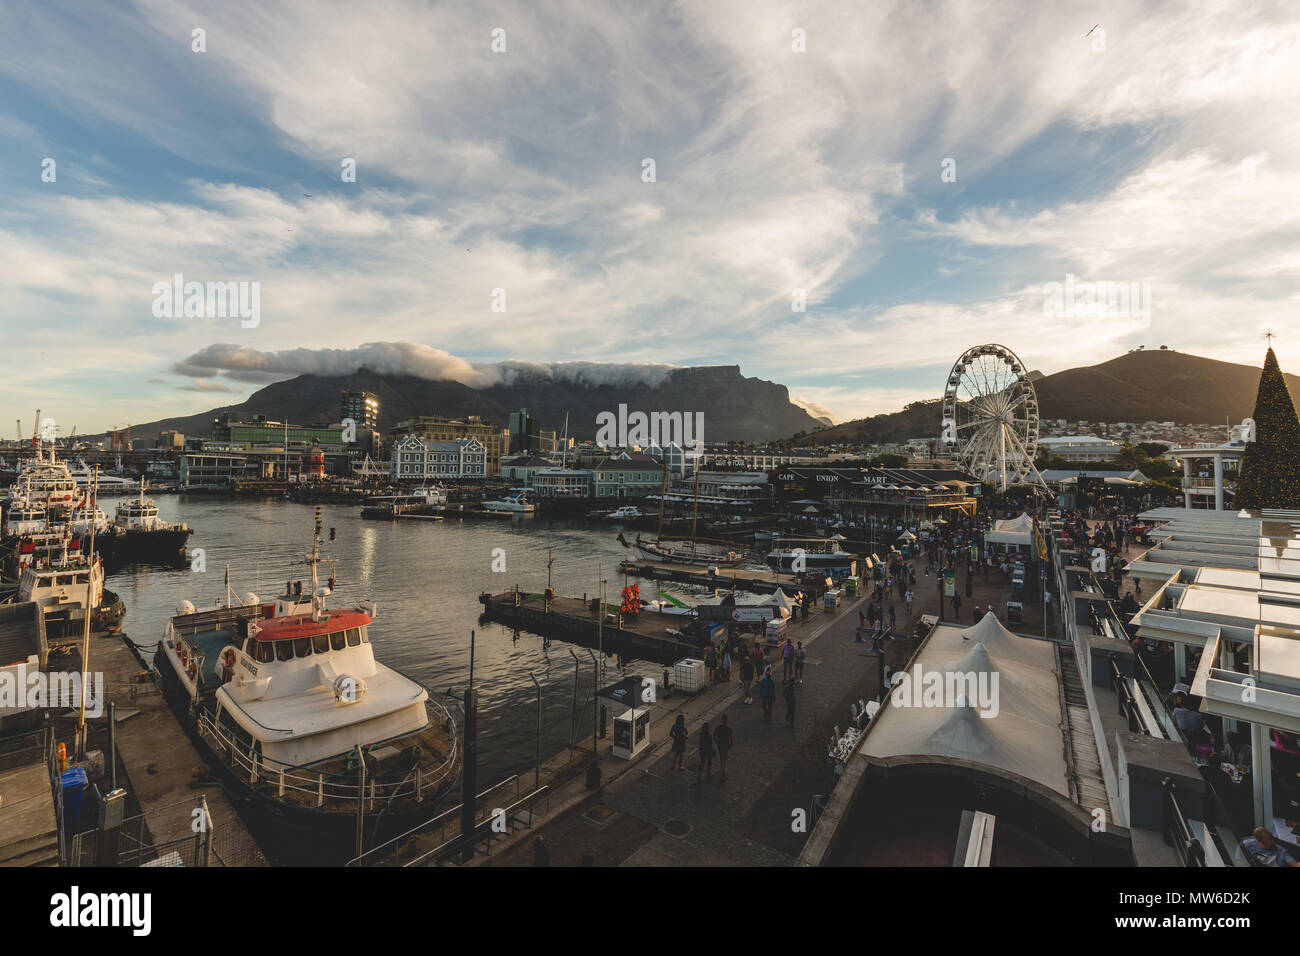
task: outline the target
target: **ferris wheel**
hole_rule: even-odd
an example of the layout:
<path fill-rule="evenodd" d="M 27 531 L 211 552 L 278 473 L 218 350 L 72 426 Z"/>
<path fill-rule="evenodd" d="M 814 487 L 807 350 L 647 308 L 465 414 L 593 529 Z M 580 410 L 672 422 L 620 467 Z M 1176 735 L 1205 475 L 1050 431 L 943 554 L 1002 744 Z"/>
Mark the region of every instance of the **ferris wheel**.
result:
<path fill-rule="evenodd" d="M 1001 345 L 991 344 L 970 348 L 959 357 L 949 374 L 942 404 L 943 421 L 940 445 L 955 457 L 960 467 L 978 480 L 994 484 L 1002 491 L 1015 484 L 1044 484 L 1033 462 L 1038 448 L 1039 423 L 1036 392 L 1022 363 L 1011 350 Z"/>

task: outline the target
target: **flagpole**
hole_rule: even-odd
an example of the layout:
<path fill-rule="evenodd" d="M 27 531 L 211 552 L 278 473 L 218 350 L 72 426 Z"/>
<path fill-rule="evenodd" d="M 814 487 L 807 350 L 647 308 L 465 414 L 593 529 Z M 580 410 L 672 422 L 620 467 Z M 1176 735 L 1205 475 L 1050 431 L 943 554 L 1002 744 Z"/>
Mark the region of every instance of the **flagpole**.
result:
<path fill-rule="evenodd" d="M 88 571 L 88 595 L 84 611 L 81 685 L 80 690 L 80 705 L 77 736 L 77 747 L 78 759 L 85 759 L 86 741 L 85 713 L 86 709 L 86 687 L 88 676 L 88 661 L 90 646 L 90 624 L 95 604 L 94 581 L 95 554 L 94 549 L 96 529 L 97 483 L 99 466 L 97 463 L 92 477 L 89 514 L 90 518 L 90 527 Z"/>

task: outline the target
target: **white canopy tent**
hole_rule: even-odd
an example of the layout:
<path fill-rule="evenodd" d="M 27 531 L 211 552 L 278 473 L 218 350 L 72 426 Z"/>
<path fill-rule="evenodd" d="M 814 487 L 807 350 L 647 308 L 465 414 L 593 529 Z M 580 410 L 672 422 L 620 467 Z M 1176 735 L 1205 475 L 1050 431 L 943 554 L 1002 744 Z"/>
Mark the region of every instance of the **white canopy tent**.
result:
<path fill-rule="evenodd" d="M 1019 517 L 1012 519 L 1006 519 L 995 522 L 993 530 L 985 534 L 984 540 L 986 544 L 996 544 L 1031 547 L 1033 537 L 1033 519 L 1026 513 L 1022 513 Z"/>

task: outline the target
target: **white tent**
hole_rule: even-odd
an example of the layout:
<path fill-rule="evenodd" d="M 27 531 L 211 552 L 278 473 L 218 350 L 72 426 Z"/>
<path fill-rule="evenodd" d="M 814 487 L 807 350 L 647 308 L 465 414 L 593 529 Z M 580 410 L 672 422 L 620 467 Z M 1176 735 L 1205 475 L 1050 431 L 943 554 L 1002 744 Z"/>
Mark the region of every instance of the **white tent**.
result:
<path fill-rule="evenodd" d="M 784 594 L 783 590 L 778 588 L 769 598 L 761 603 L 762 606 L 774 606 L 783 610 L 786 617 L 793 610 L 794 604 L 788 596 Z"/>
<path fill-rule="evenodd" d="M 818 509 L 814 505 L 810 505 L 802 511 L 807 514 L 814 514 L 818 513 Z"/>
<path fill-rule="evenodd" d="M 957 691 L 967 700 L 946 699 L 937 707 L 910 699 L 911 684 L 895 688 L 903 698 L 902 706 L 894 700 L 875 717 L 854 759 L 911 756 L 968 760 L 1039 782 L 1068 797 L 1070 791 L 1061 729 L 1062 715 L 1052 644 L 1011 634 L 993 615 L 986 615 L 978 624 L 965 628 L 941 624 L 926 641 L 907 676 L 913 682 L 919 674 L 923 688 L 926 674 L 961 675 L 971 680 Z M 993 700 L 970 699 L 963 691 L 979 687 L 981 681 Z"/>
<path fill-rule="evenodd" d="M 910 542 L 915 540 L 915 536 L 910 531 L 906 531 L 899 535 L 898 540 L 902 541 L 906 541 Z"/>
<path fill-rule="evenodd" d="M 985 543 L 990 544 L 998 544 L 1028 547 L 1032 544 L 1033 530 L 1033 519 L 1023 512 L 1019 517 L 1012 519 L 1006 519 L 995 522 L 994 529 L 985 535 Z"/>

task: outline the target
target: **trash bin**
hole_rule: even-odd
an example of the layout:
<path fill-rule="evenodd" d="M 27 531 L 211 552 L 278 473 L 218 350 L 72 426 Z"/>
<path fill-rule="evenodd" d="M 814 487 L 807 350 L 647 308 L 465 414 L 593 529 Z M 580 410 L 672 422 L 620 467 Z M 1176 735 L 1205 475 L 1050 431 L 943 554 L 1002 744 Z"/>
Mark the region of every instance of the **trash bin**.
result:
<path fill-rule="evenodd" d="M 1007 619 L 1008 623 L 1022 623 L 1023 605 L 1019 602 L 1012 601 L 1007 603 Z"/>
<path fill-rule="evenodd" d="M 88 779 L 85 769 L 77 767 L 67 770 L 61 776 L 60 780 L 63 793 L 63 822 L 65 829 L 75 829 L 88 786 Z"/>

